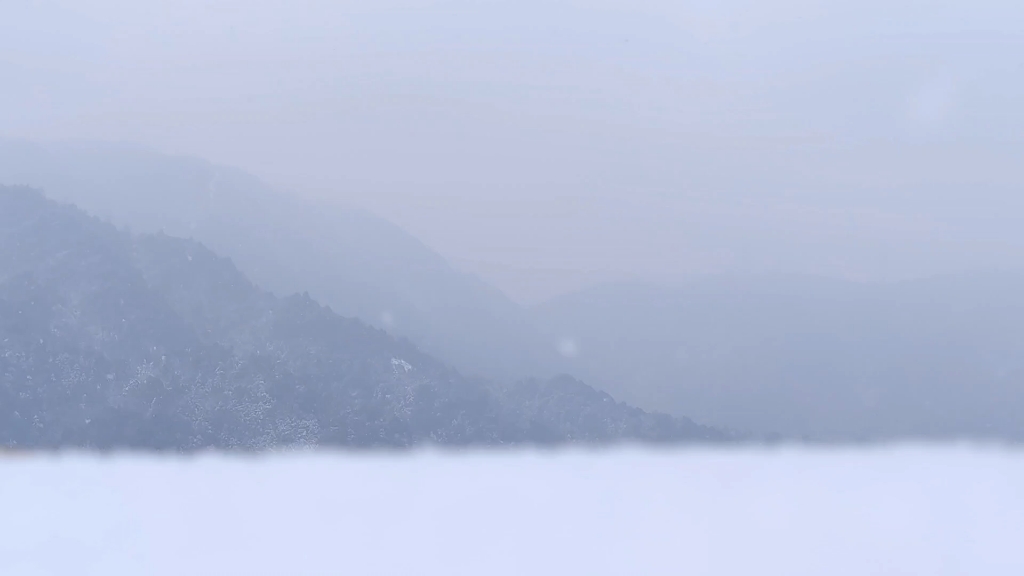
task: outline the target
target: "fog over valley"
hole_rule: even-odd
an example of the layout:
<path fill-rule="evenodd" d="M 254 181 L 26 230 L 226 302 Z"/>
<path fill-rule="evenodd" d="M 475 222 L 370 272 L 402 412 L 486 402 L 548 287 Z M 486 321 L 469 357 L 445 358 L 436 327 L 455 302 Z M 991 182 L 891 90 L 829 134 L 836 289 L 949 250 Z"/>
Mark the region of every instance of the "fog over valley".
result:
<path fill-rule="evenodd" d="M 752 573 L 787 576 L 925 573 L 944 576 L 967 572 L 1009 576 L 1024 570 L 1024 561 L 1012 542 L 1024 510 L 1018 487 L 1024 475 L 1019 454 L 989 449 L 904 447 L 832 453 L 804 449 L 781 452 L 621 451 L 548 455 L 419 453 L 411 456 L 282 454 L 248 459 L 217 454 L 193 459 L 70 455 L 0 460 L 0 500 L 14 493 L 21 497 L 4 502 L 7 522 L 0 523 L 0 569 L 16 574 L 134 574 L 211 576 L 236 571 L 257 575 L 335 573 L 342 569 L 388 574 L 518 575 L 615 574 L 637 570 L 657 576 L 689 571 L 716 576 Z M 36 509 L 45 502 L 50 508 L 44 517 Z"/>
<path fill-rule="evenodd" d="M 1020 450 L 1024 429 L 1024 4 L 1007 0 L 948 2 L 921 0 L 133 0 L 0 1 L 0 511 L 0 574 L 499 574 L 1021 574 L 1013 527 L 1024 525 Z"/>
<path fill-rule="evenodd" d="M 298 5 L 272 0 L 243 3 L 154 0 L 141 5 L 106 0 L 6 5 L 2 28 L 0 134 L 35 139 L 80 138 L 136 142 L 245 169 L 288 193 L 347 201 L 389 219 L 452 261 L 497 283 L 515 300 L 533 304 L 595 280 L 626 279 L 673 283 L 697 273 L 783 271 L 859 279 L 897 279 L 986 267 L 1013 266 L 1022 243 L 1018 227 L 1022 122 L 1020 34 L 1024 12 L 1016 3 L 830 2 L 811 0 L 697 2 L 427 2 L 388 0 L 368 6 L 313 0 Z"/>

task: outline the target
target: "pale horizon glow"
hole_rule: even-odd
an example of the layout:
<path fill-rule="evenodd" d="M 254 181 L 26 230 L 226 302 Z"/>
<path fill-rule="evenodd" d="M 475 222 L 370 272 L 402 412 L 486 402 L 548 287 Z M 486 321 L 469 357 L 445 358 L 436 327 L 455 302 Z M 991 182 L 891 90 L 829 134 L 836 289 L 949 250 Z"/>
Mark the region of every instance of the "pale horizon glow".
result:
<path fill-rule="evenodd" d="M 429 452 L 403 456 L 333 454 L 181 457 L 68 455 L 0 456 L 0 500 L 5 514 L 0 526 L 0 573 L 22 576 L 53 574 L 128 576 L 331 574 L 546 575 L 587 574 L 820 576 L 913 574 L 1011 576 L 1024 572 L 1024 554 L 1019 553 L 1018 528 L 1024 521 L 1024 459 L 1018 450 L 950 445 L 885 447 L 869 449 L 685 450 L 665 452 L 634 450 L 450 454 Z"/>

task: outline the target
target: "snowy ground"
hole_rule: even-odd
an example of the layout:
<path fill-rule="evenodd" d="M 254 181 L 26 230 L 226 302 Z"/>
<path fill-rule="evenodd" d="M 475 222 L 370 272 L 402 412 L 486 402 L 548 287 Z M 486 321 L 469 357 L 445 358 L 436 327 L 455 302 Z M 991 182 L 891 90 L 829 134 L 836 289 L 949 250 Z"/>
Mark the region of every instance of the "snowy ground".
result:
<path fill-rule="evenodd" d="M 69 456 L 0 456 L 0 575 L 202 576 L 423 574 L 428 575 L 811 575 L 1024 575 L 1024 452 L 992 448 L 906 447 L 872 450 L 692 451 L 660 452 L 631 451 L 381 456 L 335 454 L 184 458 Z"/>

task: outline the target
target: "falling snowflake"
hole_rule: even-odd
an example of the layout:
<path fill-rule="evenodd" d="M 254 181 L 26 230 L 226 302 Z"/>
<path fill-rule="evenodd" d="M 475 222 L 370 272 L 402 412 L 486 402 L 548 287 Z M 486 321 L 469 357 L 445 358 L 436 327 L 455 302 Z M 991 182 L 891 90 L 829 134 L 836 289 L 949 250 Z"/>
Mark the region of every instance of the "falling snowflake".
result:
<path fill-rule="evenodd" d="M 558 352 L 564 357 L 569 358 L 575 358 L 579 353 L 579 347 L 575 339 L 566 337 L 560 340 L 557 345 Z"/>

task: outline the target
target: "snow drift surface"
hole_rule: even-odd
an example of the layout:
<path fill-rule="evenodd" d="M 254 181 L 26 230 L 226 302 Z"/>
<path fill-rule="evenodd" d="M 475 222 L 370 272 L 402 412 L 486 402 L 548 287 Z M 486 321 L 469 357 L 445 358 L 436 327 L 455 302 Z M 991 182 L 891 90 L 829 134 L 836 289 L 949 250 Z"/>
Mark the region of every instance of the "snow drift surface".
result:
<path fill-rule="evenodd" d="M 1024 513 L 1024 453 L 991 449 L 907 447 L 858 451 L 738 451 L 508 453 L 459 455 L 424 453 L 415 456 L 283 455 L 249 459 L 219 456 L 187 458 L 64 456 L 0 456 L 0 574 L 21 576 L 49 574 L 105 575 L 458 574 L 472 575 L 569 574 L 835 575 L 944 574 L 1014 575 L 1024 573 L 1024 554 L 1016 550 Z"/>

